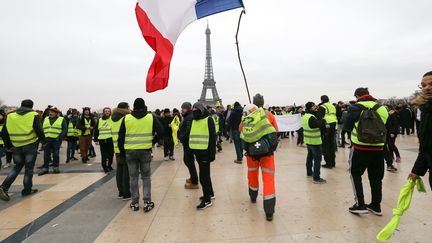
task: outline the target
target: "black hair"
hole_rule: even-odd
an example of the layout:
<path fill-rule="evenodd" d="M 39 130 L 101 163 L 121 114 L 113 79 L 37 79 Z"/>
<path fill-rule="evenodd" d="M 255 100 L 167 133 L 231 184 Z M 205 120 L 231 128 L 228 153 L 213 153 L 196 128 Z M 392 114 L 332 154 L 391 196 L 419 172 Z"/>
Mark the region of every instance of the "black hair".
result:
<path fill-rule="evenodd" d="M 423 75 L 423 78 L 427 76 L 432 76 L 432 71 L 428 72 L 427 73 Z"/>
<path fill-rule="evenodd" d="M 326 95 L 322 95 L 320 98 L 323 103 L 329 102 L 329 97 Z"/>

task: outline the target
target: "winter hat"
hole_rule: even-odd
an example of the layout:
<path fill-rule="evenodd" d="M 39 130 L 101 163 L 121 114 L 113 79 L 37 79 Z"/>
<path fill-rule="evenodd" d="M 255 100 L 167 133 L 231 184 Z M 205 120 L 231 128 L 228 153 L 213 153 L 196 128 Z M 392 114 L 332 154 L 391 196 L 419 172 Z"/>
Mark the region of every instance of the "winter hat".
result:
<path fill-rule="evenodd" d="M 192 108 L 192 104 L 189 102 L 184 102 L 181 106 L 182 110 L 183 109 L 191 110 Z"/>
<path fill-rule="evenodd" d="M 354 97 L 355 95 L 356 97 L 365 95 L 369 94 L 368 88 L 360 87 L 361 88 L 357 88 L 354 93 Z"/>
<path fill-rule="evenodd" d="M 315 104 L 312 102 L 308 102 L 305 104 L 306 110 L 308 110 L 312 109 L 312 108 Z"/>
<path fill-rule="evenodd" d="M 247 116 L 248 116 L 258 111 L 258 109 L 259 109 L 257 105 L 253 104 L 249 104 L 245 106 L 243 110 L 244 115 Z"/>
<path fill-rule="evenodd" d="M 234 108 L 237 107 L 241 106 L 241 104 L 240 103 L 236 101 L 234 104 Z"/>
<path fill-rule="evenodd" d="M 32 100 L 28 99 L 25 99 L 27 100 L 24 100 L 21 102 L 21 106 L 24 107 L 32 109 L 34 104 Z"/>
<path fill-rule="evenodd" d="M 56 107 L 52 107 L 48 109 L 50 110 L 48 111 L 54 111 L 52 112 L 60 113 L 60 110 Z"/>
<path fill-rule="evenodd" d="M 170 109 L 169 108 L 165 108 L 163 113 L 170 113 Z"/>
<path fill-rule="evenodd" d="M 120 102 L 117 107 L 117 108 L 122 109 L 128 109 L 129 108 L 129 104 L 126 102 Z"/>
<path fill-rule="evenodd" d="M 144 110 L 146 108 L 145 103 L 145 101 L 141 98 L 136 98 L 133 105 L 134 110 Z"/>
<path fill-rule="evenodd" d="M 173 111 L 173 113 L 179 113 L 179 110 L 176 108 L 174 108 Z"/>
<path fill-rule="evenodd" d="M 253 104 L 259 107 L 263 107 L 264 103 L 264 98 L 261 94 L 257 93 L 253 98 Z"/>

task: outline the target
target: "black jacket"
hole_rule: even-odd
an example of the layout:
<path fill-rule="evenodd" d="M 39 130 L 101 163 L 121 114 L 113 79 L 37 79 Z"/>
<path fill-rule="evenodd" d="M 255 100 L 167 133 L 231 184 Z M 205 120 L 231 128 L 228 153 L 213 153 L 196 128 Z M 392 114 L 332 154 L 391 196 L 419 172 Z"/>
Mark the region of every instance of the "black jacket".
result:
<path fill-rule="evenodd" d="M 181 116 L 183 116 L 183 119 L 181 123 L 179 128 L 178 137 L 183 146 L 188 148 L 189 146 L 189 136 L 192 124 L 193 118 L 193 116 L 192 111 L 189 111 Z"/>
<path fill-rule="evenodd" d="M 227 120 L 227 127 L 228 131 L 235 130 L 239 131 L 238 130 L 241 122 L 243 110 L 244 109 L 240 106 L 236 106 L 231 112 Z"/>
<path fill-rule="evenodd" d="M 387 122 L 386 125 L 387 132 L 388 136 L 391 134 L 397 135 L 399 132 L 400 123 L 399 122 L 398 113 L 396 112 L 389 114 L 389 117 Z"/>
<path fill-rule="evenodd" d="M 81 134 L 78 135 L 83 135 L 86 130 L 85 125 L 85 123 L 84 119 L 89 120 L 90 122 L 90 126 L 94 128 L 96 127 L 96 123 L 91 115 L 89 117 L 85 117 L 83 114 L 78 120 L 76 127 L 77 129 L 81 130 Z M 91 135 L 93 132 L 93 130 L 91 130 Z"/>
<path fill-rule="evenodd" d="M 171 138 L 172 136 L 172 129 L 170 125 L 174 118 L 171 116 L 166 116 L 168 117 L 163 117 L 162 116 L 161 121 L 164 131 L 164 137 L 167 138 Z"/>

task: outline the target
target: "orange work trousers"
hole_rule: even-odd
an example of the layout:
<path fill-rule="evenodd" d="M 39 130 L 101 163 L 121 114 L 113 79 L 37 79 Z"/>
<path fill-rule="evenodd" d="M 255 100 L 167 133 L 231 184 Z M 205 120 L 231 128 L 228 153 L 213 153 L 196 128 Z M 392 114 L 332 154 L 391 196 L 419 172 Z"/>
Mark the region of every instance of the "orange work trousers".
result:
<path fill-rule="evenodd" d="M 264 156 L 255 161 L 251 156 L 247 156 L 248 174 L 249 194 L 251 198 L 252 202 L 255 202 L 258 195 L 259 187 L 259 168 L 261 167 L 262 176 L 263 184 L 263 189 L 264 211 L 268 214 L 273 214 L 275 206 L 276 201 L 275 190 L 275 171 L 274 155 Z"/>

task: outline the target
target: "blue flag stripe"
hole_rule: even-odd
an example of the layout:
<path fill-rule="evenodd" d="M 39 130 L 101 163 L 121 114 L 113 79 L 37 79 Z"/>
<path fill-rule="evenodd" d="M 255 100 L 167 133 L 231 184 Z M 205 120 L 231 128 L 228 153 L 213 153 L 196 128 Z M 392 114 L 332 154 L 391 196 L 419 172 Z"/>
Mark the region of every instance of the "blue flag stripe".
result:
<path fill-rule="evenodd" d="M 214 14 L 233 9 L 242 7 L 244 6 L 242 0 L 198 0 L 195 6 L 197 18 L 199 19 Z"/>

